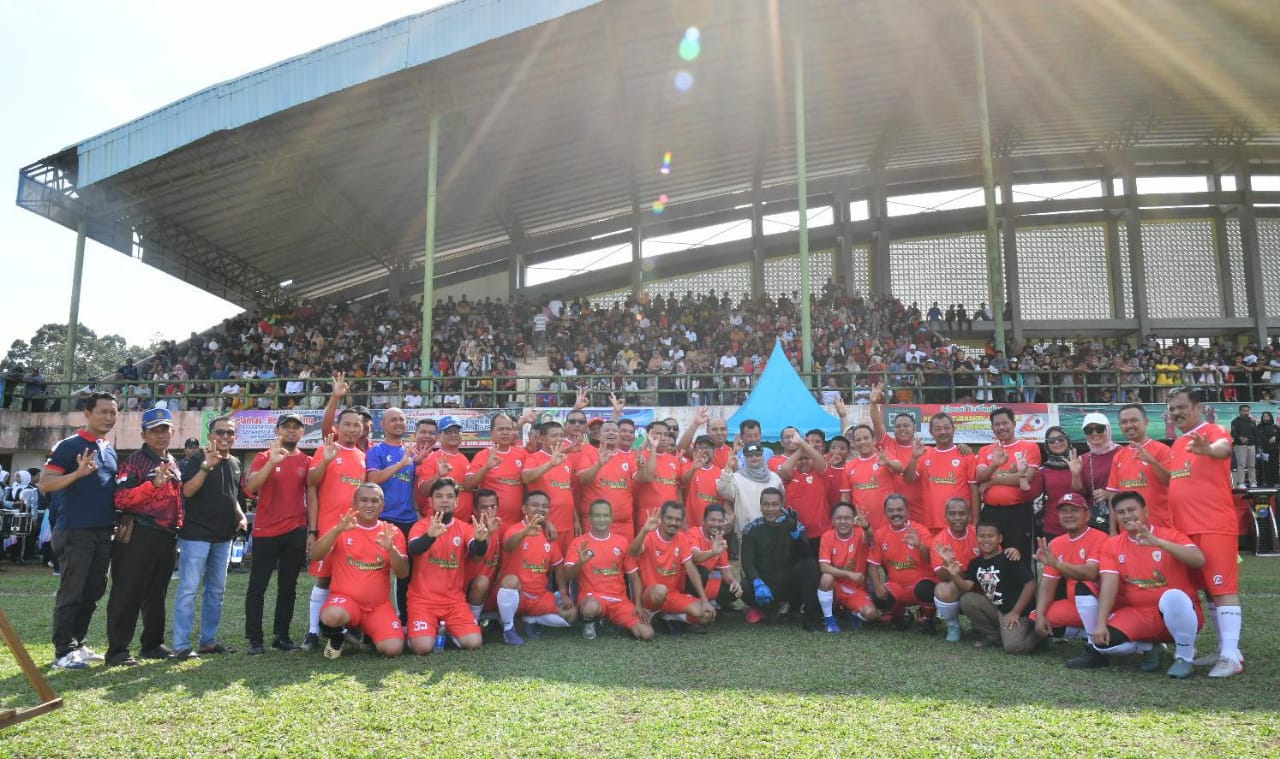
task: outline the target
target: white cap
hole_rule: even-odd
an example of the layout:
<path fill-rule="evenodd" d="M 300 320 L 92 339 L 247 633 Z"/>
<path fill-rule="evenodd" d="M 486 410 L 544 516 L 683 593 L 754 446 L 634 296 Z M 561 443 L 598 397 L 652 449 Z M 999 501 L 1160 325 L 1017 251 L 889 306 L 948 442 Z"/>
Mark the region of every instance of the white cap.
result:
<path fill-rule="evenodd" d="M 1099 424 L 1110 429 L 1110 423 L 1108 419 L 1104 414 L 1097 412 L 1093 412 L 1086 415 L 1082 423 L 1082 428 L 1095 424 Z"/>

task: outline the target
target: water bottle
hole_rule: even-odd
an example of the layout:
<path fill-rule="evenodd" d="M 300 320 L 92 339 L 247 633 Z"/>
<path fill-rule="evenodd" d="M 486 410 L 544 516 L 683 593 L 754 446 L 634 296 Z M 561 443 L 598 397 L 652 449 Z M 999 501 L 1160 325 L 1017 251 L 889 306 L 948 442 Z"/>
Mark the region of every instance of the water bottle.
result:
<path fill-rule="evenodd" d="M 230 563 L 237 565 L 242 563 L 244 557 L 246 546 L 246 541 L 243 536 L 237 535 L 233 540 L 231 546 L 231 554 Z"/>
<path fill-rule="evenodd" d="M 443 652 L 446 645 L 446 625 L 443 619 L 440 623 L 434 645 L 434 651 L 438 653 Z"/>

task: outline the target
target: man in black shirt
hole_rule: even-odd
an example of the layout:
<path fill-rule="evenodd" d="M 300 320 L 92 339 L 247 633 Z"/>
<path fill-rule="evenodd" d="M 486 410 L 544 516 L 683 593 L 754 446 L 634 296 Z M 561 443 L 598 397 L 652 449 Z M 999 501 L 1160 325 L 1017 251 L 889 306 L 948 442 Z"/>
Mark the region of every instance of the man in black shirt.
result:
<path fill-rule="evenodd" d="M 209 426 L 211 444 L 205 452 L 186 458 L 180 466 L 185 500 L 183 523 L 179 531 L 179 583 L 174 606 L 174 657 L 182 660 L 193 655 L 190 638 L 194 625 L 194 602 L 197 589 L 204 584 L 198 654 L 232 653 L 233 649 L 217 641 L 232 540 L 237 531 L 247 530 L 247 521 L 238 500 L 241 477 L 240 463 L 231 453 L 235 437 L 235 425 L 228 416 L 212 420 Z"/>
<path fill-rule="evenodd" d="M 807 630 L 822 630 L 817 596 L 819 572 L 815 558 L 811 555 L 808 542 L 804 538 L 804 527 L 794 510 L 784 507 L 782 491 L 771 487 L 763 490 L 760 497 L 761 517 L 749 522 L 743 529 L 741 556 L 743 576 L 743 600 L 751 607 L 746 614 L 748 623 L 756 623 L 766 619 L 775 621 L 784 602 L 797 612 L 804 606 L 804 625 Z"/>
<path fill-rule="evenodd" d="M 1036 585 L 1034 576 L 1024 562 L 1011 560 L 1003 553 L 1001 529 L 995 524 L 982 523 L 977 526 L 977 539 L 981 553 L 963 572 L 957 559 L 952 556 L 947 567 L 962 594 L 960 601 L 961 612 L 968 616 L 980 639 L 976 647 L 1002 646 L 1008 654 L 1025 654 L 1033 651 L 1040 641 L 1028 616 L 1034 598 Z"/>

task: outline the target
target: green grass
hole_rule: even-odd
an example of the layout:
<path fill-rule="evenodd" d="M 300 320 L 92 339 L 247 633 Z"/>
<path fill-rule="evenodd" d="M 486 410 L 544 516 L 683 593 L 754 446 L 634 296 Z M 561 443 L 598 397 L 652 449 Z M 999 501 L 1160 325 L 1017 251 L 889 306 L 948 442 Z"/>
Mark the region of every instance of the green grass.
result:
<path fill-rule="evenodd" d="M 1061 667 L 1080 644 L 1061 644 L 1030 657 L 1014 657 L 885 629 L 831 636 L 803 633 L 797 626 L 751 627 L 729 614 L 706 636 L 663 637 L 644 645 L 603 632 L 595 643 L 585 643 L 577 630 L 555 632 L 518 650 L 491 644 L 478 652 L 393 660 L 350 651 L 337 663 L 301 653 L 246 657 L 241 633 L 246 574 L 232 574 L 222 636 L 242 653 L 177 664 L 150 661 L 139 667 L 49 674 L 66 708 L 0 732 L 0 756 L 503 756 L 516 755 L 689 756 L 833 755 L 1243 756 L 1280 754 L 1280 671 L 1274 653 L 1280 640 L 1280 559 L 1247 559 L 1243 571 L 1247 674 L 1214 682 L 1200 669 L 1192 680 L 1177 682 L 1136 671 L 1136 658 L 1104 671 L 1074 672 Z M 57 580 L 44 569 L 12 568 L 0 576 L 0 604 L 15 623 L 37 663 L 46 667 L 51 658 L 48 623 Z M 35 699 L 11 657 L 0 652 L 0 707 L 30 705 Z M 96 617 L 89 644 L 103 650 L 105 602 Z M 303 580 L 294 630 L 304 629 L 308 583 Z"/>

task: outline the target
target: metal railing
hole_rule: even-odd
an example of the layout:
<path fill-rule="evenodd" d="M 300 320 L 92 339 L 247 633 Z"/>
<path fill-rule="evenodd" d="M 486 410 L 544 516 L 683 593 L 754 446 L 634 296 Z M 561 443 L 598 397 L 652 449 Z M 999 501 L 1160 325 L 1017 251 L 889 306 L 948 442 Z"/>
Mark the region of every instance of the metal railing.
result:
<path fill-rule="evenodd" d="M 582 391 L 591 406 L 609 406 L 611 392 L 631 405 L 676 406 L 741 405 L 759 379 L 758 374 L 716 372 L 692 374 L 600 374 L 573 376 L 367 377 L 347 377 L 351 396 L 344 402 L 371 407 L 482 408 L 572 406 Z M 1185 384 L 1200 387 L 1211 402 L 1254 402 L 1280 386 L 1280 382 L 1256 382 L 1250 374 L 1210 384 L 1183 383 L 1181 373 L 1164 375 L 1162 383 L 1121 371 L 1066 372 L 1048 370 L 1033 372 L 937 372 L 898 373 L 880 372 L 800 373 L 818 401 L 832 404 L 837 394 L 850 404 L 866 398 L 874 384 L 884 384 L 890 403 L 994 402 L 999 403 L 1078 403 L 1163 402 L 1168 389 Z M 216 410 L 322 408 L 330 395 L 331 378 L 235 379 L 114 381 L 98 383 L 0 382 L 4 408 L 29 411 L 62 411 L 79 409 L 90 392 L 113 392 L 124 410 L 142 410 L 163 403 L 172 410 Z M 239 385 L 239 391 L 222 393 L 223 387 Z"/>

